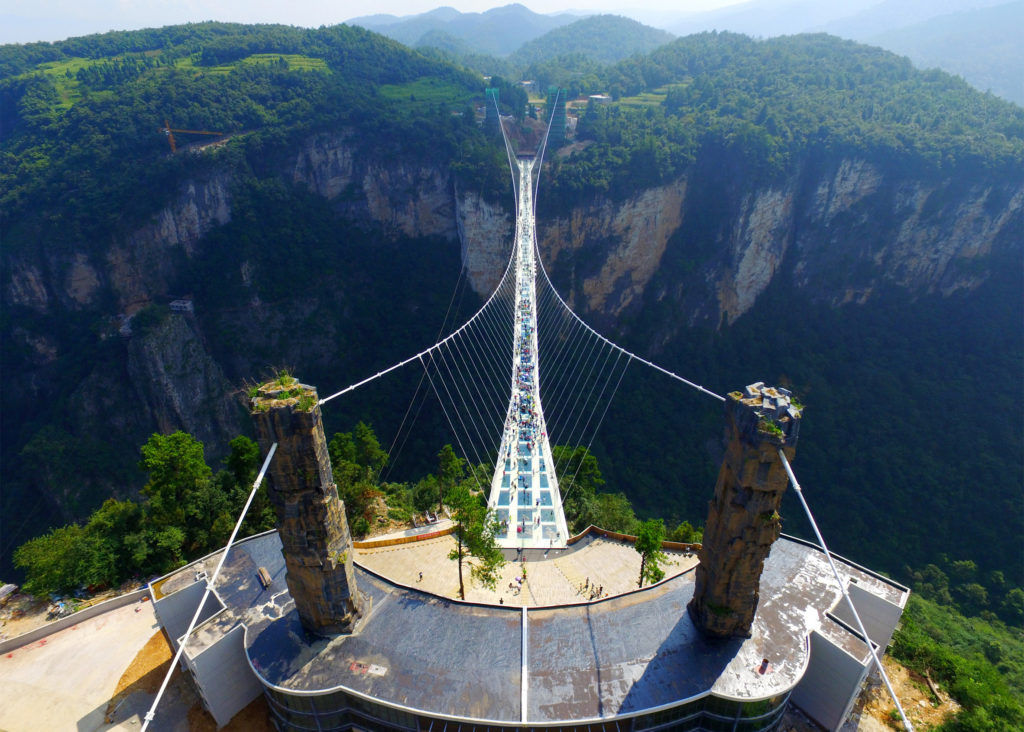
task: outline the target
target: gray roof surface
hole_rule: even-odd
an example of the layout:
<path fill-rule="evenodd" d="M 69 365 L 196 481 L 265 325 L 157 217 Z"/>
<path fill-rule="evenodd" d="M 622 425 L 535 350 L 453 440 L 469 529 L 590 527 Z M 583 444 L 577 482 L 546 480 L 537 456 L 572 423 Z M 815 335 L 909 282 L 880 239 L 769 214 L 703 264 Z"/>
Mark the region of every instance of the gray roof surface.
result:
<path fill-rule="evenodd" d="M 643 590 L 591 603 L 527 609 L 527 721 L 532 722 L 595 719 L 626 715 L 712 693 L 734 699 L 761 699 L 787 692 L 801 680 L 809 658 L 808 634 L 817 629 L 859 658 L 866 654 L 866 646 L 826 615 L 841 597 L 823 553 L 794 539 L 782 538 L 774 545 L 762 576 L 759 605 L 750 638 L 721 642 L 704 640 L 685 610 L 695 588 L 692 570 Z M 235 544 L 218 582 L 217 594 L 226 609 L 200 626 L 187 651 L 195 656 L 240 622 L 246 625 L 245 647 L 253 666 L 268 685 L 311 693 L 339 687 L 429 714 L 506 722 L 521 721 L 522 609 L 504 606 L 461 603 L 393 583 L 356 566 L 358 588 L 372 598 L 372 609 L 353 635 L 322 639 L 305 634 L 284 583 L 284 562 L 277 533 L 269 533 Z M 840 569 L 866 588 L 900 605 L 906 590 L 844 561 Z M 163 586 L 166 593 L 193 581 L 195 566 L 189 565 Z M 274 580 L 266 590 L 256 580 L 256 569 L 264 565 Z M 767 674 L 757 671 L 763 657 L 772 664 Z"/>

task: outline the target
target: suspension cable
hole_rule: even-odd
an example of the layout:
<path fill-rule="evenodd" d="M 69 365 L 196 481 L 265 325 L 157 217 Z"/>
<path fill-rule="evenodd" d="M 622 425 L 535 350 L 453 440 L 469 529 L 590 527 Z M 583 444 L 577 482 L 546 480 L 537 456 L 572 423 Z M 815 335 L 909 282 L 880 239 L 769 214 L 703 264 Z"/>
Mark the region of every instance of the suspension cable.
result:
<path fill-rule="evenodd" d="M 791 483 L 797 494 L 823 552 L 830 565 L 840 590 L 856 621 L 859 631 L 869 650 L 872 659 L 880 674 L 889 693 L 895 704 L 907 732 L 913 732 L 914 729 L 907 717 L 884 669 L 868 634 L 849 594 L 808 505 L 798 482 L 784 451 L 780 448 L 778 453 Z"/>
<path fill-rule="evenodd" d="M 512 266 L 511 257 L 502 278 L 498 285 L 478 311 L 460 327 L 444 338 L 426 349 L 352 385 L 319 400 L 318 404 L 322 405 L 335 398 L 359 388 L 387 374 L 429 354 L 470 326 L 490 304 L 501 289 L 501 285 L 508 276 Z"/>
<path fill-rule="evenodd" d="M 200 602 L 182 639 L 149 711 L 145 715 L 141 731 L 145 732 L 149 724 L 155 717 L 155 711 L 168 685 L 170 679 L 180 660 L 188 640 L 196 625 L 201 614 L 206 601 L 213 588 L 256 492 L 262 482 L 271 460 L 277 449 L 276 441 L 271 446 L 262 466 L 253 484 L 247 500 L 238 518 L 213 574 L 208 580 Z"/>
<path fill-rule="evenodd" d="M 573 318 L 594 335 L 615 349 L 652 368 L 666 375 L 714 398 L 725 403 L 725 397 L 717 394 L 704 387 L 682 377 L 656 364 L 633 353 L 606 338 L 586 323 L 566 304 L 551 282 L 540 258 L 538 249 L 537 261 L 539 268 L 548 284 L 552 289 L 557 299 Z"/>

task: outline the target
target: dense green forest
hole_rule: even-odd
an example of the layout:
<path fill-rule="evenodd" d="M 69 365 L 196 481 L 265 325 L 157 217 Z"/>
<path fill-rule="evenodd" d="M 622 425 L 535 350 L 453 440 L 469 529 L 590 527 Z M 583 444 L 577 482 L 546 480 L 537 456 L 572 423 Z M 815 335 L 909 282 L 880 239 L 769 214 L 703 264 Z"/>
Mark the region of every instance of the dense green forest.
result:
<path fill-rule="evenodd" d="M 538 38 L 524 44 L 507 59 L 517 68 L 522 69 L 539 62 L 569 54 L 579 53 L 600 64 L 612 64 L 635 54 L 645 54 L 675 38 L 668 33 L 617 15 L 594 15 L 555 29 Z"/>
<path fill-rule="evenodd" d="M 265 302 L 285 299 L 290 281 L 328 282 L 325 272 L 337 258 L 361 258 L 366 269 L 342 274 L 353 293 L 332 305 L 370 312 L 403 307 L 353 285 L 388 276 L 395 262 L 382 239 L 362 222 L 343 221 L 329 205 L 281 180 L 277 171 L 298 140 L 343 125 L 385 161 L 407 154 L 436 161 L 494 200 L 508 200 L 501 150 L 485 140 L 468 108 L 483 97 L 479 76 L 357 28 L 341 26 L 317 30 L 210 23 L 0 48 L 3 141 L 0 147 L 0 231 L 6 257 L 32 256 L 42 241 L 55 269 L 55 255 L 81 251 L 101 254 L 112 236 L 126 235 L 157 210 L 182 180 L 233 170 L 233 221 L 211 232 L 200 255 L 181 265 L 175 289 L 197 294 L 214 351 L 237 379 L 253 364 L 274 362 L 273 346 L 252 342 L 250 356 L 239 359 L 230 305 L 251 292 L 228 263 L 241 256 L 257 262 L 254 290 Z M 775 181 L 816 159 L 851 151 L 923 170 L 1003 177 L 1021 169 L 1024 146 L 1024 112 L 938 72 L 920 72 L 891 54 L 821 35 L 757 41 L 735 34 L 700 34 L 605 68 L 586 60 L 587 76 L 566 68 L 581 92 L 610 90 L 622 99 L 646 93 L 643 103 L 590 108 L 582 114 L 575 138 L 588 146 L 553 165 L 538 206 L 542 218 L 596 197 L 624 198 L 637 189 L 708 170 L 706 218 L 717 214 L 714 198 L 732 183 L 720 179 L 741 170 L 743 177 Z M 903 307 L 899 293 L 857 312 L 794 308 L 796 293 L 780 284 L 765 295 L 763 307 L 726 333 L 710 332 L 657 347 L 683 371 L 715 374 L 723 390 L 764 375 L 734 368 L 741 342 L 780 377 L 821 394 L 857 361 L 840 355 L 850 342 L 826 338 L 840 324 L 869 352 L 887 347 L 878 328 L 887 307 Z M 929 420 L 926 412 L 907 416 L 898 444 L 889 434 L 865 435 L 857 452 L 871 455 L 870 466 L 850 466 L 888 485 L 887 496 L 937 495 L 948 508 L 956 485 L 1001 484 L 1019 472 L 1019 425 L 999 410 L 982 418 L 969 409 L 951 429 Z M 988 355 L 964 384 L 967 403 L 978 403 L 989 383 L 1013 384 L 1019 356 L 1018 330 L 990 317 L 978 297 L 932 299 L 903 333 L 932 332 L 932 378 L 893 383 L 892 374 L 920 374 L 919 362 L 911 355 L 883 371 L 853 374 L 897 404 L 908 390 L 924 400 L 943 380 L 938 354 L 969 342 Z M 139 481 L 130 470 L 106 468 L 111 449 L 83 450 L 55 406 L 41 408 L 29 392 L 5 391 L 4 468 L 14 486 L 33 459 L 55 451 L 68 456 L 64 480 L 83 462 L 88 474 L 112 473 L 124 482 Z M 118 359 L 117 347 L 99 340 L 105 315 L 76 307 L 45 313 L 5 307 L 3 327 L 47 331 L 68 347 L 66 359 L 48 370 L 47 394 L 68 394 L 92 359 Z M 685 496 L 666 499 L 659 487 L 674 474 L 707 486 L 715 470 L 699 443 L 633 470 L 637 460 L 613 459 L 608 472 L 646 514 L 665 499 L 678 519 L 701 520 L 702 502 Z M 641 351 L 673 332 L 670 313 L 652 297 L 649 306 L 608 325 Z M 224 131 L 227 143 L 200 155 L 169 155 L 161 128 L 166 118 L 178 127 Z M 988 435 L 976 462 L 951 475 L 948 463 L 924 460 L 927 450 L 960 433 Z M 804 318 L 794 354 L 778 343 L 756 340 L 772 309 Z M 893 570 L 894 518 L 907 509 L 896 505 L 880 519 L 885 531 L 870 558 Z M 665 262 L 658 285 L 665 288 L 709 255 L 698 247 Z M 987 302 L 1012 321 L 1013 312 L 997 304 L 1018 285 L 1013 268 L 1000 267 Z M 24 369 L 34 358 L 23 339 L 4 338 L 3 356 L 8 372 Z M 1017 527 L 1001 534 L 981 520 L 969 532 L 1008 552 L 1021 537 Z M 380 355 L 371 326 L 362 338 L 344 339 L 348 363 Z M 941 533 L 923 529 L 910 565 L 922 566 L 936 555 Z M 814 479 L 827 480 L 829 459 L 811 445 L 805 458 Z M 404 248 L 410 272 L 420 272 L 414 257 L 437 258 L 436 243 Z M 515 84 L 495 78 L 512 113 L 524 114 Z M 418 333 L 388 340 L 382 352 L 401 356 Z M 993 516 L 1019 513 L 1012 498 L 986 502 Z M 694 418 L 709 435 L 718 416 L 701 412 Z M 312 365 L 312 375 L 334 380 L 326 360 Z M 878 459 L 868 445 L 891 446 L 889 460 Z M 625 387 L 638 397 L 654 388 L 643 382 Z M 839 529 L 843 548 L 855 545 L 855 533 Z M 605 454 L 634 439 L 616 434 Z M 352 327 L 335 315 L 330 330 L 341 333 Z M 659 426 L 675 429 L 679 418 L 665 415 Z M 570 290 L 579 285 L 563 275 L 559 282 Z M 568 264 L 554 262 L 556 281 Z M 810 424 L 835 412 L 823 408 Z M 548 62 L 553 83 L 558 62 Z"/>
<path fill-rule="evenodd" d="M 481 91 L 479 77 L 435 62 L 365 30 L 340 26 L 312 32 L 289 27 L 256 27 L 209 23 L 195 26 L 99 36 L 62 42 L 0 47 L 0 68 L 6 72 L 0 81 L 0 128 L 4 129 L 0 175 L 0 236 L 13 251 L 40 239 L 78 247 L 128 229 L 156 210 L 184 177 L 227 165 L 265 176 L 295 140 L 342 124 L 354 128 L 365 142 L 392 156 L 423 148 L 424 138 L 441 161 L 452 158 L 457 140 L 475 135 L 471 116 L 451 117 Z M 184 157 L 167 155 L 167 142 L 159 131 L 165 118 L 176 128 L 220 131 L 234 138 L 222 156 Z M 429 97 L 416 98 L 417 80 L 429 77 Z M 464 120 L 463 130 L 453 128 L 452 120 Z M 59 209 L 59 217 L 41 215 Z"/>
<path fill-rule="evenodd" d="M 392 271 L 395 260 L 382 236 L 353 221 L 342 221 L 328 205 L 278 178 L 280 168 L 298 139 L 344 127 L 385 161 L 409 154 L 467 176 L 475 187 L 492 192 L 508 186 L 500 168 L 504 155 L 474 126 L 470 101 L 483 96 L 480 77 L 425 57 L 380 36 L 346 26 L 310 31 L 287 27 L 203 24 L 0 48 L 0 227 L 6 284 L 10 285 L 12 261 L 37 261 L 47 275 L 59 280 L 76 253 L 102 258 L 112 238 L 123 237 L 148 221 L 185 182 L 226 173 L 233 179 L 234 224 L 215 233 L 203 258 L 177 263 L 181 292 L 194 290 L 216 307 L 232 289 L 215 285 L 216 268 L 232 258 L 233 232 L 250 245 L 241 250 L 263 260 L 256 281 L 260 294 L 273 302 L 288 277 L 319 274 L 339 256 L 357 258 L 364 266 L 334 274 L 348 279 L 346 306 L 369 313 L 389 307 L 415 307 L 414 298 L 404 302 L 368 302 L 358 285 L 377 272 Z M 107 338 L 116 305 L 108 289 L 88 308 L 60 301 L 42 311 L 17 305 L 3 307 L 1 352 L 5 373 L 40 374 L 46 399 L 39 401 L 33 387 L 5 389 L 3 415 L 4 515 L 15 530 L 3 531 L 5 567 L 17 543 L 62 517 L 80 517 L 110 494 L 112 479 L 123 498 L 142 486 L 141 475 L 93 430 L 81 435 L 66 407 L 84 377 L 101 364 L 124 379 L 125 344 Z M 433 262 L 453 281 L 458 270 L 455 249 L 439 255 L 437 242 L 403 243 L 408 272 L 439 282 L 422 263 Z M 176 128 L 215 130 L 226 134 L 200 154 L 171 154 L 162 128 L 166 119 Z M 10 333 L 40 332 L 60 345 L 58 361 L 39 367 L 30 344 Z M 51 485 L 63 506 L 26 500 L 45 483 Z M 138 321 L 140 336 L 147 333 L 167 313 L 165 304 Z M 212 138 L 178 134 L 182 149 Z M 282 358 L 257 352 L 252 359 L 263 367 Z M 357 343 L 371 349 L 381 341 L 377 332 Z M 426 285 L 420 289 L 426 299 L 447 297 Z M 295 214 L 301 210 L 306 227 L 297 230 Z M 338 234 L 347 232 L 340 252 Z"/>

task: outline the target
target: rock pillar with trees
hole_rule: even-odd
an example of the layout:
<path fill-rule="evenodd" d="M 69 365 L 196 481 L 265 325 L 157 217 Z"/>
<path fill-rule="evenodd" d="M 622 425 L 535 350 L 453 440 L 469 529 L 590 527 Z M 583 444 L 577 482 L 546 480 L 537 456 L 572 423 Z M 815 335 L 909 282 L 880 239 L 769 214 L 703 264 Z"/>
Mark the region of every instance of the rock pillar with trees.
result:
<path fill-rule="evenodd" d="M 308 631 L 320 635 L 352 633 L 360 616 L 368 612 L 370 599 L 358 592 L 353 566 L 353 547 L 344 507 L 335 486 L 316 391 L 285 373 L 251 391 L 251 412 L 262 454 L 266 454 L 273 443 L 279 444 L 268 471 L 268 496 L 275 509 L 286 565 L 286 583 L 303 625 Z"/>
<path fill-rule="evenodd" d="M 790 461 L 794 456 L 802 408 L 793 402 L 787 389 L 768 387 L 759 382 L 728 394 L 726 402 L 726 451 L 711 501 L 696 573 L 695 594 L 688 607 L 694 622 L 707 636 L 721 638 L 748 636 L 759 600 L 759 584 L 765 561 L 782 528 L 778 509 L 789 480 L 777 451 L 781 447 Z"/>

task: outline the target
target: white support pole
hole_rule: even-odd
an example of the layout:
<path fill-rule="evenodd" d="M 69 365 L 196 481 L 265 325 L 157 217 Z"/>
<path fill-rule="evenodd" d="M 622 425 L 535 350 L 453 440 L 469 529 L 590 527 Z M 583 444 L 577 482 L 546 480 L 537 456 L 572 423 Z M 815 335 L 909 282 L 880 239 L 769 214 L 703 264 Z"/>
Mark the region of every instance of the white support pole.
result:
<path fill-rule="evenodd" d="M 195 627 L 201 614 L 206 601 L 215 583 L 224 564 L 228 554 L 258 488 L 262 482 L 271 460 L 276 451 L 278 443 L 274 442 L 270 449 L 259 473 L 252 486 L 250 493 L 231 534 L 212 577 L 208 579 L 206 587 L 196 611 L 181 642 L 150 709 L 146 714 L 141 729 L 144 732 L 155 717 L 155 712 L 164 692 L 185 648 L 188 639 Z"/>
<path fill-rule="evenodd" d="M 846 602 L 856 621 L 859 630 L 867 646 L 872 658 L 895 705 L 907 732 L 914 732 L 914 729 L 907 717 L 885 671 L 852 600 L 847 591 L 846 586 L 828 549 L 807 503 L 794 473 L 781 447 L 778 453 L 791 483 L 796 492 L 813 529 L 822 550 L 831 567 L 840 590 Z"/>

